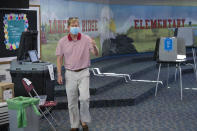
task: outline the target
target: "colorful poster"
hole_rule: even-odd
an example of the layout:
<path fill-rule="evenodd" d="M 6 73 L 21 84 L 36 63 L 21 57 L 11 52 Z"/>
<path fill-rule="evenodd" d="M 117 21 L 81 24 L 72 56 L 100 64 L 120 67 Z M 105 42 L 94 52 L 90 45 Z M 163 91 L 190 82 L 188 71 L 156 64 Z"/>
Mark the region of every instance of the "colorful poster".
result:
<path fill-rule="evenodd" d="M 23 31 L 27 31 L 28 27 L 28 21 L 26 15 L 27 14 L 5 14 L 4 19 L 4 33 L 5 39 L 4 44 L 6 45 L 6 49 L 11 50 L 15 50 L 19 48 L 20 38 L 21 34 Z"/>

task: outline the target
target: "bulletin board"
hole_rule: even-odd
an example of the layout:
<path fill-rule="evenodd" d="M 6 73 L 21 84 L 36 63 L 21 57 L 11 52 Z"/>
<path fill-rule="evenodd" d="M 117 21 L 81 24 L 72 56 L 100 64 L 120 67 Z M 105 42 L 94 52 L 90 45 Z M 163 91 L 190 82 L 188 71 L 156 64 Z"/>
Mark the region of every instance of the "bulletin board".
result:
<path fill-rule="evenodd" d="M 39 56 L 40 56 L 40 14 L 40 7 L 38 6 L 32 6 L 28 9 L 0 9 L 0 63 L 3 63 L 8 62 L 16 58 L 20 44 L 20 37 L 22 33 L 23 32 L 29 30 L 37 30 L 38 32 L 38 39 L 37 43 L 38 43 L 37 47 Z"/>

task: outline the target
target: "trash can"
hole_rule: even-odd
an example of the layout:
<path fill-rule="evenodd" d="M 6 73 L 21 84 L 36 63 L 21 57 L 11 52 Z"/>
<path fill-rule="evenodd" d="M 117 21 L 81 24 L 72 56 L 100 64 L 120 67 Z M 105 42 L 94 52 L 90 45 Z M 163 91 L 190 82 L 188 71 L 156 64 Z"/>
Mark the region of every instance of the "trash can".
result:
<path fill-rule="evenodd" d="M 39 104 L 39 100 L 38 98 L 34 98 L 28 97 L 18 96 L 20 97 L 17 97 L 10 99 L 7 100 L 8 107 L 9 119 L 9 123 L 10 131 L 39 131 L 39 119 L 40 113 L 37 108 L 38 104 Z"/>

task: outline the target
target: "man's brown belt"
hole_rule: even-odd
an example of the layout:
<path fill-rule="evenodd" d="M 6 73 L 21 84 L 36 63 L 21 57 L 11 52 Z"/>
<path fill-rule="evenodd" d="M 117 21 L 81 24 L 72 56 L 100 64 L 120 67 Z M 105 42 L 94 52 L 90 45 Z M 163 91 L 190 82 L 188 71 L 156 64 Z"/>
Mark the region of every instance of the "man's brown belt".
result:
<path fill-rule="evenodd" d="M 83 69 L 73 70 L 69 70 L 74 72 L 79 72 L 87 68 L 81 68 Z M 66 69 L 68 70 L 70 69 Z"/>

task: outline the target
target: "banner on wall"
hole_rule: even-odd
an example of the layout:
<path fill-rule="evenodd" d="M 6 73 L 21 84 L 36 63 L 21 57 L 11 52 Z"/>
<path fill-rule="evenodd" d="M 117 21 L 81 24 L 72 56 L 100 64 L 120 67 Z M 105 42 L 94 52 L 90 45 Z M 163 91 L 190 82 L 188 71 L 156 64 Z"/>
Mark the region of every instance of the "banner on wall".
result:
<path fill-rule="evenodd" d="M 79 17 L 80 21 L 81 32 L 91 36 L 95 39 L 99 48 L 100 52 L 99 57 L 111 55 L 122 54 L 127 54 L 141 52 L 153 51 L 155 46 L 156 39 L 159 37 L 170 37 L 174 35 L 174 29 L 180 27 L 185 27 L 190 26 L 197 27 L 197 17 L 195 13 L 197 9 L 196 7 L 172 6 L 142 6 L 120 5 L 114 5 L 102 4 L 86 2 L 79 2 L 64 0 L 43 0 L 40 1 L 41 7 L 42 27 L 41 29 L 42 35 L 41 39 L 42 43 L 42 58 L 47 61 L 56 62 L 55 50 L 59 39 L 68 33 L 67 28 L 67 21 L 69 17 Z"/>

